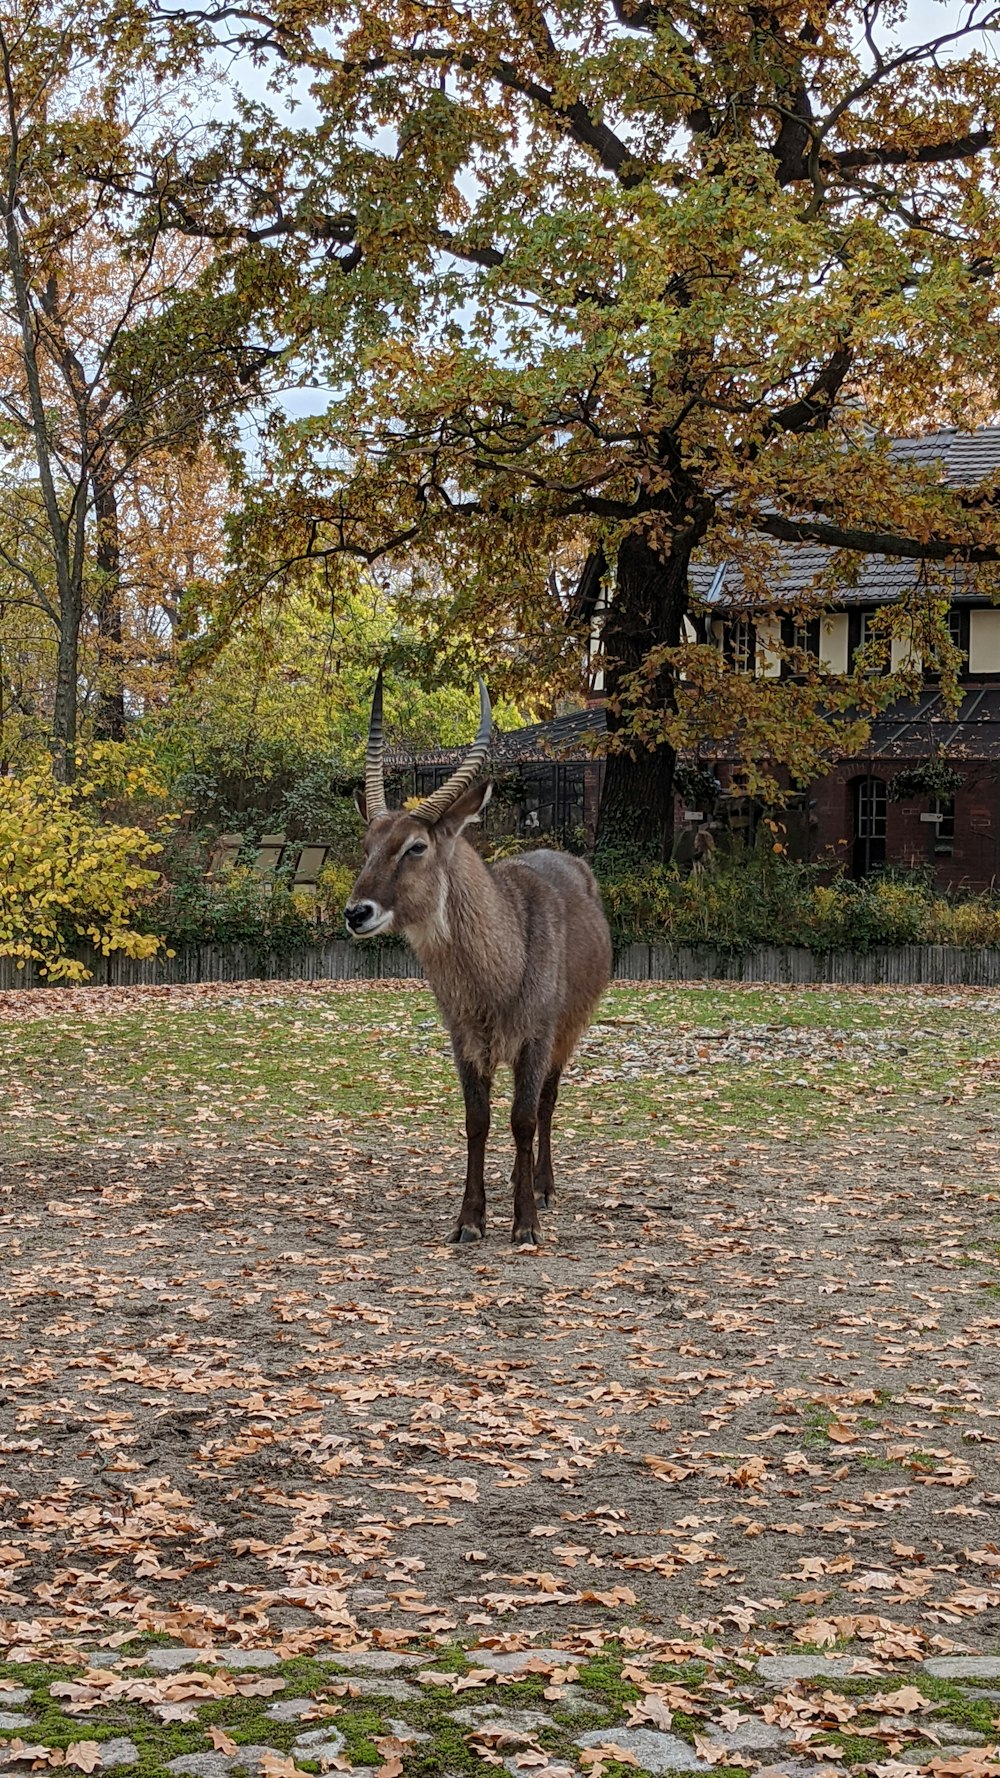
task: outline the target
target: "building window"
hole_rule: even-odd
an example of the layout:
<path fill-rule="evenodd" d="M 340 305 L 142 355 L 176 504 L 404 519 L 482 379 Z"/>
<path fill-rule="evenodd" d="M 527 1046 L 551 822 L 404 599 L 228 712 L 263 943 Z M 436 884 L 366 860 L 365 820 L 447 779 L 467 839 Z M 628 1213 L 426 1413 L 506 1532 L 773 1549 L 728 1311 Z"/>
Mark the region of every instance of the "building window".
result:
<path fill-rule="evenodd" d="M 755 665 L 755 643 L 754 626 L 749 618 L 741 617 L 726 622 L 724 633 L 724 652 L 726 658 L 737 673 L 753 673 Z"/>
<path fill-rule="evenodd" d="M 957 668 L 958 677 L 964 678 L 969 670 L 970 624 L 970 607 L 952 604 L 949 608 L 946 620 L 947 632 L 952 645 L 960 651 L 963 657 Z M 935 650 L 930 658 L 928 677 L 936 680 L 940 678 L 940 664 L 938 656 L 939 651 Z"/>
<path fill-rule="evenodd" d="M 954 855 L 955 829 L 955 797 L 936 797 L 930 803 L 930 812 L 935 818 L 932 827 L 932 852 L 934 856 L 949 857 Z"/>
<path fill-rule="evenodd" d="M 865 610 L 853 610 L 849 615 L 849 672 L 856 671 L 858 653 L 873 644 L 885 651 L 879 665 L 867 665 L 866 672 L 871 675 L 883 674 L 887 669 L 889 653 L 884 633 L 874 627 L 879 614 L 877 609 Z"/>
<path fill-rule="evenodd" d="M 555 834 L 564 840 L 573 839 L 584 829 L 586 817 L 586 766 L 582 763 L 528 763 L 521 768 L 522 792 L 520 815 L 521 830 L 526 834 L 540 833 Z"/>
<path fill-rule="evenodd" d="M 969 649 L 970 616 L 968 607 L 953 604 L 948 611 L 948 630 L 950 639 L 955 647 L 960 650 L 965 658 L 963 667 L 967 666 Z"/>
<path fill-rule="evenodd" d="M 810 619 L 787 618 L 782 620 L 782 642 L 784 647 L 800 657 L 807 657 L 807 661 L 785 659 L 782 664 L 783 676 L 798 676 L 808 669 L 808 664 L 818 662 L 820 653 L 821 621 L 818 617 Z"/>
<path fill-rule="evenodd" d="M 852 873 L 856 881 L 864 878 L 884 863 L 886 858 L 887 796 L 885 781 L 874 777 L 865 777 L 855 781 L 853 789 L 853 806 L 854 820 Z"/>

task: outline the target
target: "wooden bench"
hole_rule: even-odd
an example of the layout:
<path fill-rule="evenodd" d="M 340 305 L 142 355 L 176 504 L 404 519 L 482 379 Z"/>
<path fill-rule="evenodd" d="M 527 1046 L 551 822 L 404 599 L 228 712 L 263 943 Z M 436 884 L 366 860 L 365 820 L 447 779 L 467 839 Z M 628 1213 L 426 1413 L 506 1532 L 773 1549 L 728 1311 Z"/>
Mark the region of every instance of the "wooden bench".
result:
<path fill-rule="evenodd" d="M 279 868 L 287 843 L 285 833 L 262 834 L 252 868 L 255 875 L 262 879 L 272 879 Z"/>
<path fill-rule="evenodd" d="M 241 833 L 224 833 L 218 837 L 212 849 L 206 871 L 206 879 L 211 882 L 217 881 L 235 866 L 246 837 Z"/>
<path fill-rule="evenodd" d="M 318 880 L 330 850 L 329 845 L 307 844 L 300 849 L 291 885 L 292 890 L 315 896 L 318 889 Z"/>
<path fill-rule="evenodd" d="M 289 842 L 284 832 L 261 835 L 252 865 L 253 873 L 263 882 L 273 881 L 282 864 L 294 865 L 290 886 L 293 890 L 313 897 L 317 894 L 319 877 L 331 849 L 327 844 Z M 217 882 L 234 867 L 244 846 L 245 836 L 239 833 L 226 833 L 219 836 L 212 849 L 206 872 L 207 881 Z"/>

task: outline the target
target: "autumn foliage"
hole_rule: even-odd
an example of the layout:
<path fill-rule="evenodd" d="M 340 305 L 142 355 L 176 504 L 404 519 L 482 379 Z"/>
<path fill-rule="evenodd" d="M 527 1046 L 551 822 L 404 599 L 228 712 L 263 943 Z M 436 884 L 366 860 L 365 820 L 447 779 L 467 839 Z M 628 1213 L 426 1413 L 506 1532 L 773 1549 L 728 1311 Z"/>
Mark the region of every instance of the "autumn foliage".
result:
<path fill-rule="evenodd" d="M 160 879 L 150 864 L 161 845 L 141 829 L 103 820 L 100 809 L 86 800 L 87 783 L 75 790 L 56 782 L 46 769 L 0 780 L 0 956 L 16 959 L 19 970 L 31 962 L 49 982 L 70 982 L 88 980 L 88 967 L 74 952 L 83 944 L 107 957 L 116 952 L 135 958 L 154 956 L 161 940 L 136 928 L 136 917 L 142 902 Z"/>

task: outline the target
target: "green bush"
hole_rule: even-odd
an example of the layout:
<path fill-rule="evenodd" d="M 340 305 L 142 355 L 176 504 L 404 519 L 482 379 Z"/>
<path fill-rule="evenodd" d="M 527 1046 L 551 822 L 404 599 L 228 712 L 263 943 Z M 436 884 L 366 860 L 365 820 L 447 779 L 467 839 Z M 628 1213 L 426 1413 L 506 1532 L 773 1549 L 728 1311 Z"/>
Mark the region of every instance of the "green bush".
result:
<path fill-rule="evenodd" d="M 294 894 L 285 882 L 260 880 L 251 869 L 238 866 L 213 883 L 194 875 L 172 885 L 149 911 L 151 924 L 171 948 L 197 943 L 248 944 L 264 950 L 287 951 L 314 944 L 323 934 L 307 897 Z"/>
<path fill-rule="evenodd" d="M 172 950 L 190 944 L 241 944 L 261 952 L 284 954 L 345 936 L 343 913 L 357 871 L 355 865 L 328 863 L 321 872 L 315 896 L 293 889 L 284 878 L 260 879 L 249 866 L 239 865 L 214 882 L 205 880 L 203 861 L 196 862 L 147 909 L 148 923 Z"/>
<path fill-rule="evenodd" d="M 841 877 L 824 883 L 822 867 L 794 862 L 778 854 L 754 851 L 720 860 L 714 870 L 683 877 L 674 866 L 653 866 L 629 872 L 618 870 L 601 872 L 602 894 L 616 941 L 662 941 L 686 945 L 709 944 L 734 952 L 759 944 L 788 944 L 822 951 L 920 943 L 1000 945 L 1000 900 L 989 894 L 956 903 L 935 894 L 926 872 L 884 872 L 857 883 Z"/>
<path fill-rule="evenodd" d="M 352 791 L 358 775 L 346 772 L 342 760 L 331 755 L 301 753 L 277 742 L 269 744 L 258 738 L 236 757 L 228 749 L 203 747 L 194 761 L 173 762 L 171 796 L 188 811 L 196 831 L 240 831 L 253 841 L 267 831 L 280 831 L 299 841 L 330 844 L 338 861 L 359 854 L 363 824 L 354 804 Z M 386 780 L 391 802 L 398 802 L 409 787 L 409 780 L 389 773 Z"/>
<path fill-rule="evenodd" d="M 1000 946 L 1000 898 L 988 894 L 960 901 L 937 896 L 927 871 L 886 871 L 857 883 L 839 876 L 829 883 L 821 866 L 796 862 L 764 849 L 716 856 L 714 869 L 685 876 L 674 866 L 606 867 L 599 871 L 604 902 L 616 942 L 661 941 L 681 945 L 710 945 L 734 953 L 762 943 L 802 946 L 818 951 L 920 943 Z M 215 883 L 204 880 L 204 848 L 175 853 L 175 880 L 145 911 L 144 924 L 172 949 L 192 943 L 240 943 L 262 951 L 285 953 L 344 936 L 343 911 L 361 858 L 345 845 L 353 856 L 326 864 L 314 898 L 292 890 L 286 879 L 262 880 L 243 864 Z M 492 848 L 492 856 L 515 856 L 522 846 L 504 839 Z"/>

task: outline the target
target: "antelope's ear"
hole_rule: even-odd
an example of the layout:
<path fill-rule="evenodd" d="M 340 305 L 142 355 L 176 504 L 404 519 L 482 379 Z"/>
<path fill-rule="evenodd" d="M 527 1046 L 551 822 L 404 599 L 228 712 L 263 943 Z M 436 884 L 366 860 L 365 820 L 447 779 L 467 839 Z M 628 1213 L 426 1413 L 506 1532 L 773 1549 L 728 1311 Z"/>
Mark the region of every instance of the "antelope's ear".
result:
<path fill-rule="evenodd" d="M 437 832 L 443 836 L 457 836 L 464 828 L 480 819 L 492 796 L 493 784 L 489 780 L 475 783 L 466 790 L 436 824 Z"/>
<path fill-rule="evenodd" d="M 367 807 L 365 795 L 362 789 L 357 788 L 354 793 L 354 799 L 355 805 L 362 819 L 367 825 L 368 821 Z"/>

